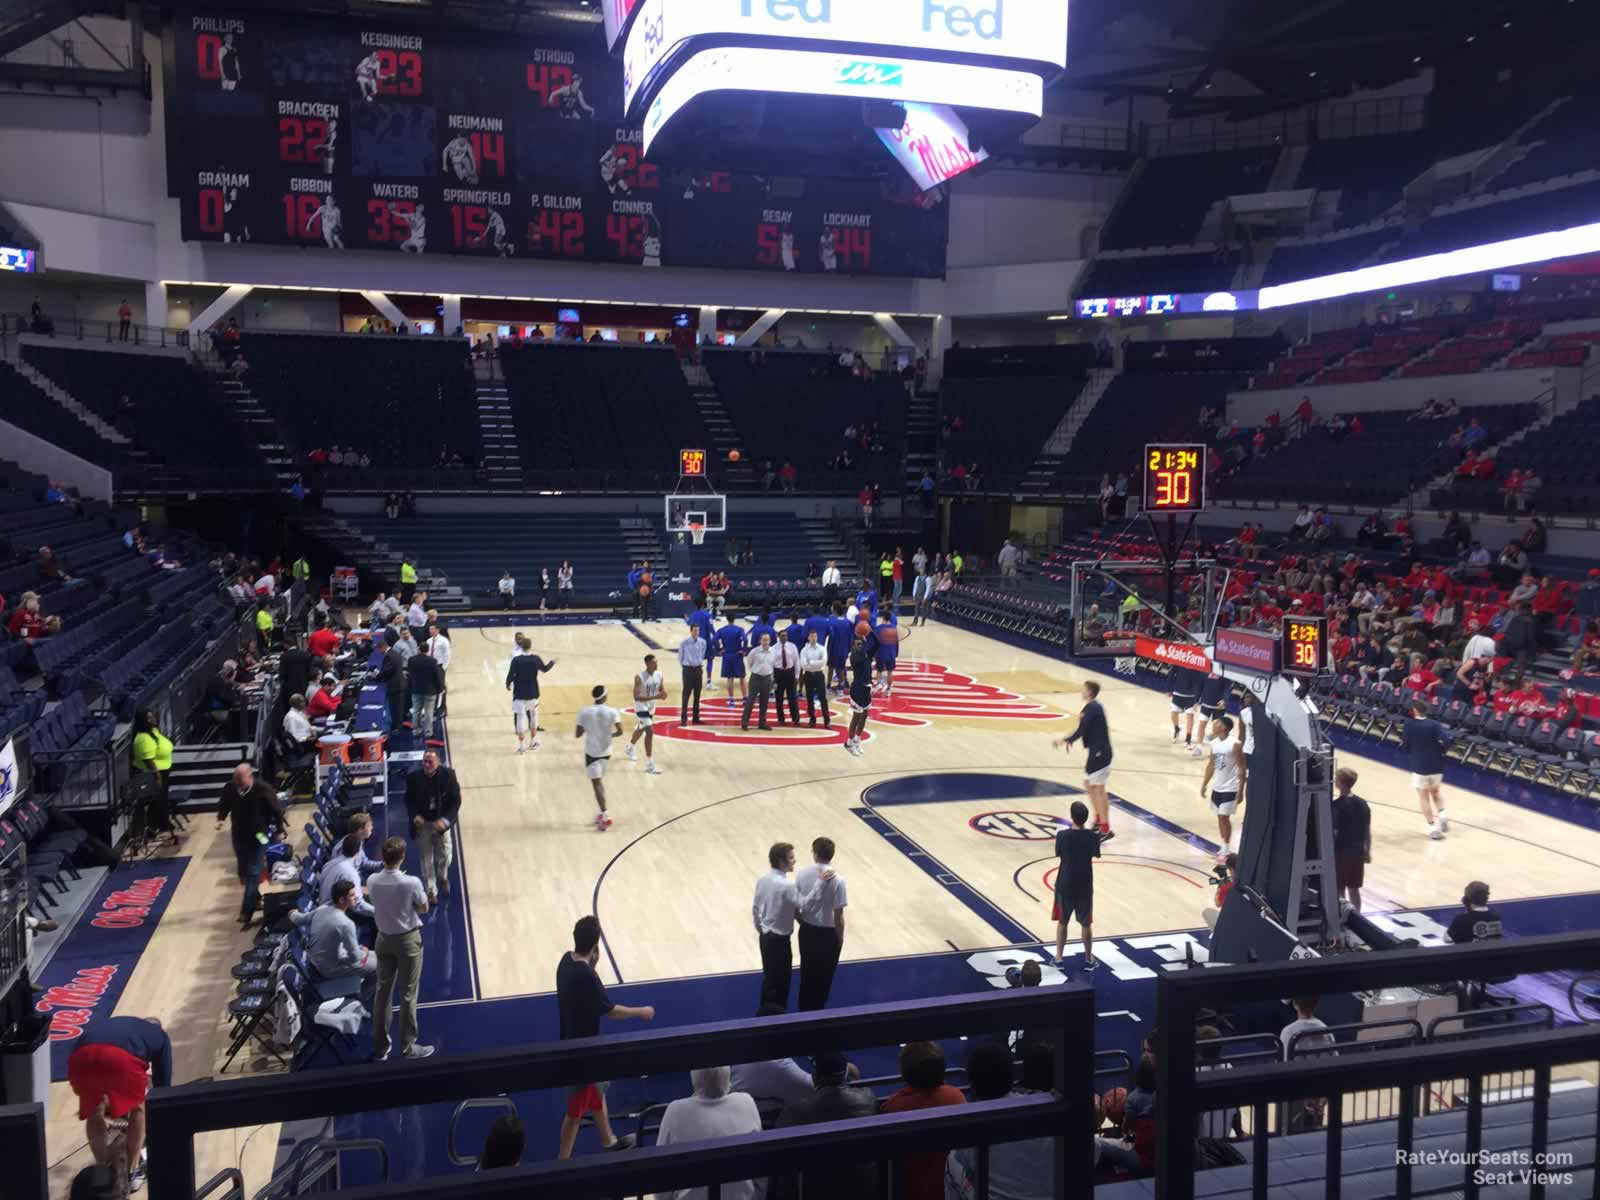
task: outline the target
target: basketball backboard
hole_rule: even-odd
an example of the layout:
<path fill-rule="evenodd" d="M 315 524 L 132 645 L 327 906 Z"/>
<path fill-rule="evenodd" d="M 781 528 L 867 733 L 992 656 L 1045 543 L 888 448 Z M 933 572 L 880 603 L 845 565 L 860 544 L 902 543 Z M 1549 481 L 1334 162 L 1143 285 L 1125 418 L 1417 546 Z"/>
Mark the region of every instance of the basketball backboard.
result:
<path fill-rule="evenodd" d="M 677 493 L 664 495 L 665 527 L 669 533 L 687 532 L 692 524 L 697 522 L 703 525 L 705 532 L 722 532 L 726 530 L 726 501 L 723 495 L 708 492 L 704 493 Z"/>

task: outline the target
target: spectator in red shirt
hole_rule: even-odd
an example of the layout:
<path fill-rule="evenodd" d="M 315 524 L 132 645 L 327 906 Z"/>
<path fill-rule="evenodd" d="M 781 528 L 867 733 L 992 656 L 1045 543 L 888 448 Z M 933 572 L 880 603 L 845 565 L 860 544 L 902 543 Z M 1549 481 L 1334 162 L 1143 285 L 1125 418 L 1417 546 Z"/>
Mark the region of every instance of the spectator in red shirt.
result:
<path fill-rule="evenodd" d="M 1302 434 L 1309 431 L 1314 419 L 1314 409 L 1309 396 L 1305 396 L 1296 410 L 1296 415 L 1299 421 L 1299 430 Z"/>
<path fill-rule="evenodd" d="M 785 492 L 794 493 L 797 477 L 797 470 L 791 462 L 785 460 L 779 471 L 779 479 Z"/>
<path fill-rule="evenodd" d="M 313 630 L 307 637 L 306 647 L 311 656 L 331 658 L 336 655 L 340 644 L 340 635 L 335 631 L 327 627 L 326 621 L 319 617 Z"/>
<path fill-rule="evenodd" d="M 1252 526 L 1249 522 L 1245 522 L 1238 537 L 1239 546 L 1242 554 L 1246 559 L 1255 560 L 1261 553 L 1259 526 Z"/>
<path fill-rule="evenodd" d="M 1359 414 L 1350 417 L 1348 432 L 1353 435 L 1358 435 L 1365 432 L 1366 428 Z"/>
<path fill-rule="evenodd" d="M 1428 664 L 1423 655 L 1413 653 L 1409 659 L 1410 671 L 1403 681 L 1402 686 L 1431 699 L 1435 694 L 1440 683 L 1440 677 Z"/>
<path fill-rule="evenodd" d="M 1525 477 L 1519 468 L 1513 468 L 1501 485 L 1501 489 L 1504 499 L 1504 506 L 1507 512 L 1514 512 L 1518 510 Z"/>
<path fill-rule="evenodd" d="M 313 720 L 334 715 L 339 708 L 338 683 L 333 675 L 324 675 L 319 688 L 312 696 L 307 705 L 307 717 Z"/>
<path fill-rule="evenodd" d="M 899 1068 L 906 1086 L 884 1099 L 881 1112 L 898 1113 L 965 1104 L 966 1099 L 962 1092 L 945 1081 L 946 1060 L 943 1048 L 932 1042 L 910 1042 L 899 1053 Z M 909 1156 L 899 1163 L 902 1188 L 899 1194 L 906 1200 L 942 1200 L 944 1193 L 945 1153 L 936 1151 Z"/>
<path fill-rule="evenodd" d="M 1279 427 L 1281 423 L 1281 417 L 1278 411 L 1274 410 L 1266 417 L 1266 427 L 1275 429 Z"/>
<path fill-rule="evenodd" d="M 1558 582 L 1548 575 L 1540 579 L 1537 591 L 1532 601 L 1533 614 L 1541 636 L 1547 635 L 1552 628 L 1557 617 L 1570 610 L 1575 604 Z"/>
<path fill-rule="evenodd" d="M 12 637 L 32 641 L 60 632 L 62 626 L 60 616 L 43 616 L 40 611 L 40 598 L 36 593 L 28 591 L 23 593 L 19 605 L 9 620 L 7 628 Z"/>
<path fill-rule="evenodd" d="M 1266 434 L 1264 429 L 1257 429 L 1252 438 L 1252 445 L 1257 456 L 1263 453 L 1266 442 Z"/>
<path fill-rule="evenodd" d="M 1476 477 L 1478 457 L 1475 451 L 1468 451 L 1457 467 L 1455 473 L 1458 478 L 1469 479 Z"/>

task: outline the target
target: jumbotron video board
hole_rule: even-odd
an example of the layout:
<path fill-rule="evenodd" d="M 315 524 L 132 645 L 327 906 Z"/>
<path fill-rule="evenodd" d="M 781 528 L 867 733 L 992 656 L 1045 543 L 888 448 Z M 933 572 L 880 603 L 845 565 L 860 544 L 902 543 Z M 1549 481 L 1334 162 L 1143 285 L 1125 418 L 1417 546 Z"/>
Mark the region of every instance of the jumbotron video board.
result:
<path fill-rule="evenodd" d="M 187 240 L 414 253 L 771 271 L 943 277 L 949 217 L 943 189 L 922 193 L 907 180 L 804 179 L 703 169 L 673 170 L 644 156 L 642 130 L 623 119 L 621 68 L 600 38 L 492 37 L 468 31 L 209 9 L 177 14 L 168 27 L 165 70 L 169 192 L 181 203 L 183 237 Z"/>

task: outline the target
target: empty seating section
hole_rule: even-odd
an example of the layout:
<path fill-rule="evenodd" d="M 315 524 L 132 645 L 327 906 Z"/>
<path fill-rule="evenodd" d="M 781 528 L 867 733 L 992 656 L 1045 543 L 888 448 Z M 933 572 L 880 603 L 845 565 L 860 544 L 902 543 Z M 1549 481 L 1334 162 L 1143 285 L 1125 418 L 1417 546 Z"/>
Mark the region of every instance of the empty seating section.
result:
<path fill-rule="evenodd" d="M 1395 501 L 1453 467 L 1461 455 L 1442 443 L 1452 427 L 1449 422 L 1415 421 L 1408 412 L 1362 412 L 1363 432 L 1337 440 L 1318 431 L 1283 443 L 1279 449 L 1251 460 L 1239 473 L 1219 486 L 1221 493 L 1234 498 L 1292 498 L 1300 500 L 1360 504 L 1383 504 Z M 1488 431 L 1487 447 L 1534 419 L 1539 409 L 1533 403 L 1475 407 L 1464 411 L 1463 417 L 1477 417 Z"/>
<path fill-rule="evenodd" d="M 674 351 L 669 348 L 551 344 L 502 347 L 500 353 L 520 449 L 530 483 L 535 486 L 576 486 L 581 483 L 626 484 L 633 475 L 642 486 L 655 487 L 656 476 L 676 476 L 675 449 L 680 445 L 705 445 L 704 431 Z"/>
<path fill-rule="evenodd" d="M 1096 258 L 1077 291 L 1087 297 L 1105 297 L 1137 295 L 1155 292 L 1209 292 L 1231 289 L 1236 266 L 1233 257 L 1221 257 L 1210 251 L 1201 253 L 1109 258 Z"/>
<path fill-rule="evenodd" d="M 1291 348 L 1250 380 L 1250 388 L 1257 390 L 1285 389 L 1302 386 L 1327 366 L 1336 362 L 1358 347 L 1363 337 L 1362 331 L 1355 329 L 1342 329 L 1314 335 L 1305 342 Z"/>
<path fill-rule="evenodd" d="M 1295 187 L 1339 192 L 1338 225 L 1345 227 L 1356 226 L 1381 216 L 1400 201 L 1403 188 L 1425 170 L 1432 158 L 1425 133 L 1404 133 L 1322 140 L 1309 145 Z"/>
<path fill-rule="evenodd" d="M 1194 244 L 1213 204 L 1231 195 L 1265 191 L 1280 151 L 1277 147 L 1148 158 L 1118 204 L 1101 235 L 1101 250 Z"/>
<path fill-rule="evenodd" d="M 711 350 L 703 354 L 703 362 L 715 385 L 724 410 L 737 431 L 748 466 L 771 460 L 775 467 L 789 460 L 797 469 L 802 487 L 859 487 L 861 482 L 889 483 L 900 471 L 907 399 L 902 384 L 890 377 L 858 379 L 850 368 L 841 366 L 837 354 L 767 353 L 756 356 L 741 350 Z M 832 473 L 831 462 L 846 446 L 843 434 L 848 425 L 876 424 L 883 446 L 877 453 L 852 444 L 853 467 L 849 472 Z"/>
<path fill-rule="evenodd" d="M 1595 222 L 1600 213 L 1600 181 L 1592 181 L 1548 190 L 1430 217 L 1417 231 L 1407 235 L 1382 255 L 1383 261 L 1396 261 Z"/>
<path fill-rule="evenodd" d="M 1134 478 L 1146 442 L 1195 440 L 1201 408 L 1223 410 L 1228 392 L 1243 387 L 1243 377 L 1227 372 L 1194 372 L 1164 374 L 1123 374 L 1114 380 L 1079 430 L 1061 468 L 1062 476 L 1089 490 L 1095 489 L 1102 474 L 1126 471 Z"/>
<path fill-rule="evenodd" d="M 1493 180 L 1495 190 L 1511 189 L 1595 168 L 1592 141 L 1594 105 L 1592 96 L 1566 98 L 1557 107 L 1519 137 L 1519 141 L 1528 151 Z"/>
<path fill-rule="evenodd" d="M 77 456 L 104 468 L 117 470 L 128 464 L 128 456 L 122 447 L 107 440 L 63 408 L 52 398 L 18 372 L 10 363 L 0 362 L 0 418 Z"/>
<path fill-rule="evenodd" d="M 1028 367 L 1039 374 L 993 378 L 969 375 L 970 371 L 983 369 L 981 356 L 969 363 L 959 350 L 947 354 L 942 413 L 947 427 L 944 443 L 945 466 L 976 463 L 987 488 L 1003 488 L 1020 479 L 1042 452 L 1044 445 L 1082 390 L 1094 358 L 1094 346 L 1061 346 L 1047 358 L 1039 358 Z"/>
<path fill-rule="evenodd" d="M 1422 359 L 1404 366 L 1399 373 L 1401 377 L 1423 377 L 1477 372 L 1508 356 L 1519 346 L 1532 340 L 1542 330 L 1542 323 L 1537 320 L 1506 318 L 1470 326 L 1461 336 L 1441 341 Z"/>
<path fill-rule="evenodd" d="M 352 337 L 260 333 L 246 333 L 240 342 L 250 368 L 245 382 L 304 453 L 336 444 L 366 452 L 376 466 L 423 469 L 434 462 L 443 446 L 475 463 L 482 453 L 474 385 L 464 342 L 453 339 Z"/>
<path fill-rule="evenodd" d="M 1386 243 L 1397 239 L 1402 231 L 1396 228 L 1385 228 L 1338 239 L 1299 243 L 1283 240 L 1275 246 L 1262 280 L 1264 287 L 1337 273 L 1360 266 Z"/>
<path fill-rule="evenodd" d="M 1582 367 L 1587 361 L 1591 347 L 1600 341 L 1600 329 L 1551 334 L 1542 338 L 1536 343 L 1519 350 L 1506 364 L 1507 368 L 1570 367 Z"/>
<path fill-rule="evenodd" d="M 22 347 L 23 359 L 145 450 L 158 455 L 177 469 L 228 470 L 231 485 L 242 486 L 265 477 L 265 467 L 229 414 L 209 396 L 204 377 L 184 356 L 124 353 L 29 345 Z M 124 395 L 135 405 L 131 413 L 118 407 Z"/>

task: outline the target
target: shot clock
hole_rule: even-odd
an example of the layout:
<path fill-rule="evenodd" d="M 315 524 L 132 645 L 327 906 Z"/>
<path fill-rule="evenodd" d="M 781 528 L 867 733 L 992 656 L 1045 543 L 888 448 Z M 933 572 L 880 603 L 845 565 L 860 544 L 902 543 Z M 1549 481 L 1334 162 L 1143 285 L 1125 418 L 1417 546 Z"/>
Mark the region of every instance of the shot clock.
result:
<path fill-rule="evenodd" d="M 1143 509 L 1148 514 L 1181 514 L 1203 512 L 1206 505 L 1206 446 L 1197 444 L 1148 444 L 1145 449 L 1145 462 L 1143 492 Z"/>
<path fill-rule="evenodd" d="M 1282 670 L 1286 675 L 1309 677 L 1320 675 L 1329 668 L 1328 626 L 1326 617 L 1285 616 L 1282 623 Z"/>
<path fill-rule="evenodd" d="M 680 449 L 680 469 L 679 473 L 681 478 L 703 478 L 706 474 L 707 457 L 705 451 L 701 449 Z"/>

